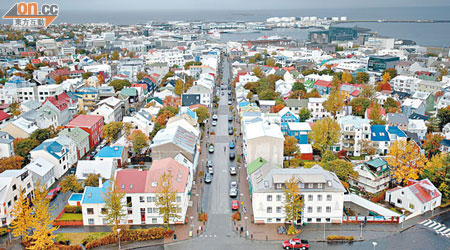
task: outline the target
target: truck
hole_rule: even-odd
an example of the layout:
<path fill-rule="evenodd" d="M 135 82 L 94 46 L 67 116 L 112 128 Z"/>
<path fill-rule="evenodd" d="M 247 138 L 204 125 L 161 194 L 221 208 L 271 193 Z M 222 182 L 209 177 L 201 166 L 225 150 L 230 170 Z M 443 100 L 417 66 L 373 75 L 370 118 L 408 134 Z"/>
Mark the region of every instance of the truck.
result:
<path fill-rule="evenodd" d="M 294 238 L 290 240 L 283 241 L 282 245 L 283 249 L 300 249 L 305 250 L 309 249 L 309 244 L 307 240 L 303 240 L 298 238 Z"/>

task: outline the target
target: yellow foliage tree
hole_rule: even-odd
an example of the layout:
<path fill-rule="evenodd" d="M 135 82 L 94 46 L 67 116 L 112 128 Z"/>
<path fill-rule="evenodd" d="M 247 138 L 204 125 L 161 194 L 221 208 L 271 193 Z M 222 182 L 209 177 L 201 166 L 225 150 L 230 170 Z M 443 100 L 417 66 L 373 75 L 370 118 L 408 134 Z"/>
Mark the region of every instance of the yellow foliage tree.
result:
<path fill-rule="evenodd" d="M 21 190 L 18 198 L 13 207 L 11 211 L 11 217 L 16 219 L 11 222 L 10 227 L 13 230 L 11 234 L 15 237 L 21 237 L 25 242 L 28 238 L 28 229 L 30 228 L 31 224 L 30 216 L 31 212 L 31 208 L 28 199 L 25 197 L 24 190 Z"/>
<path fill-rule="evenodd" d="M 180 79 L 179 79 L 175 82 L 176 84 L 174 89 L 174 93 L 179 96 L 181 96 L 183 93 L 183 86 L 184 84 L 182 80 Z"/>
<path fill-rule="evenodd" d="M 351 74 L 347 71 L 345 71 L 342 75 L 342 81 L 345 83 L 351 83 L 353 79 L 352 74 Z"/>
<path fill-rule="evenodd" d="M 401 140 L 399 141 L 395 141 L 389 148 L 389 152 L 387 158 L 387 162 L 391 169 L 391 173 L 396 181 L 400 184 L 406 184 L 409 179 L 417 179 L 424 169 L 426 160 L 425 156 L 421 154 L 419 149 L 415 142 L 411 141 L 405 141 Z"/>
<path fill-rule="evenodd" d="M 314 124 L 310 133 L 311 139 L 313 143 L 312 146 L 316 149 L 321 150 L 323 153 L 327 149 L 329 149 L 333 144 L 337 143 L 341 135 L 340 128 L 339 124 L 331 118 L 327 117 L 318 121 Z"/>
<path fill-rule="evenodd" d="M 344 100 L 344 96 L 342 94 L 339 90 L 332 90 L 327 100 L 323 103 L 323 107 L 332 114 L 334 118 L 336 118 L 336 114 L 340 111 L 341 111 L 343 107 L 345 104 Z"/>
<path fill-rule="evenodd" d="M 391 76 L 387 71 L 382 77 L 382 82 L 385 83 L 389 83 L 390 79 L 391 81 Z"/>
<path fill-rule="evenodd" d="M 301 212 L 303 207 L 304 202 L 301 195 L 299 185 L 299 180 L 292 176 L 290 180 L 285 182 L 285 187 L 283 188 L 284 198 L 285 198 L 283 203 L 286 215 L 286 221 L 291 223 L 288 232 L 295 232 L 294 223 L 296 223 Z"/>
<path fill-rule="evenodd" d="M 176 192 L 173 188 L 172 179 L 172 175 L 165 172 L 160 177 L 156 191 L 156 199 L 155 204 L 159 209 L 159 213 L 163 218 L 163 222 L 168 230 L 169 226 L 170 219 L 176 219 L 180 217 L 177 212 L 180 206 L 178 202 L 176 202 Z"/>

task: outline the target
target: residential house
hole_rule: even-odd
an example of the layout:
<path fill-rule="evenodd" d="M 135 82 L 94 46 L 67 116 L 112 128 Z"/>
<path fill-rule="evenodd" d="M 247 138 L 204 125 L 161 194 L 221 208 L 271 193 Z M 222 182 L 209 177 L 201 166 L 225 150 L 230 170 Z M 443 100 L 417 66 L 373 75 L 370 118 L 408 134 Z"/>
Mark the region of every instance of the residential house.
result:
<path fill-rule="evenodd" d="M 414 214 L 423 214 L 428 211 L 432 211 L 433 210 L 441 205 L 441 200 L 442 196 L 440 191 L 427 179 L 421 180 L 408 180 L 408 185 L 404 187 L 399 186 L 395 188 L 388 190 L 385 195 L 385 200 L 390 203 L 399 208 L 404 209 Z"/>
<path fill-rule="evenodd" d="M 66 128 L 60 131 L 58 135 L 62 136 L 66 136 L 70 138 L 75 142 L 77 159 L 81 159 L 83 156 L 87 154 L 90 148 L 89 143 L 89 133 L 80 128 L 76 127 L 74 128 Z"/>
<path fill-rule="evenodd" d="M 93 111 L 94 110 L 99 99 L 99 93 L 98 89 L 90 87 L 84 87 L 80 89 L 73 93 L 77 98 L 78 102 L 79 110 L 89 111 Z"/>
<path fill-rule="evenodd" d="M 405 115 L 409 116 L 414 113 L 420 114 L 421 115 L 425 115 L 425 107 L 426 109 L 425 102 L 423 101 L 418 99 L 414 99 L 408 98 L 402 103 L 402 108 L 401 106 L 402 111 Z"/>
<path fill-rule="evenodd" d="M 424 140 L 426 136 L 427 131 L 427 127 L 424 120 L 420 120 L 420 119 L 417 120 L 409 119 L 407 131 L 414 133 L 417 133 L 419 139 Z"/>
<path fill-rule="evenodd" d="M 199 94 L 182 94 L 181 99 L 181 104 L 183 107 L 187 107 L 198 104 L 202 104 L 201 101 L 201 95 Z"/>
<path fill-rule="evenodd" d="M 26 169 L 31 173 L 34 185 L 39 182 L 41 184 L 47 189 L 51 187 L 55 181 L 56 180 L 54 171 L 55 167 L 55 165 L 48 161 L 42 158 L 37 158 L 24 167 Z"/>
<path fill-rule="evenodd" d="M 397 76 L 392 79 L 391 79 L 390 83 L 392 87 L 393 90 L 403 92 L 411 93 L 411 94 L 417 91 L 419 79 L 414 77 L 403 75 L 397 75 Z"/>
<path fill-rule="evenodd" d="M 284 99 L 286 99 L 290 96 L 292 92 L 291 90 L 293 85 L 292 84 L 280 79 L 281 80 L 276 81 L 275 84 L 275 92 L 276 92 L 280 93 L 280 97 Z"/>
<path fill-rule="evenodd" d="M 71 166 L 69 163 L 69 150 L 66 146 L 62 145 L 56 141 L 46 140 L 38 146 L 31 151 L 30 150 L 31 160 L 35 160 L 38 158 L 42 158 L 46 160 L 54 165 L 54 174 L 56 179 L 58 179 L 64 175 Z"/>
<path fill-rule="evenodd" d="M 147 135 L 150 134 L 154 127 L 153 116 L 148 112 L 143 109 L 141 109 L 132 116 L 127 116 L 123 117 L 123 122 L 126 123 L 130 123 L 133 129 L 138 129 L 140 130 Z"/>
<path fill-rule="evenodd" d="M 116 170 L 117 164 L 117 160 L 110 158 L 97 158 L 94 160 L 82 160 L 78 161 L 75 175 L 77 180 L 83 180 L 87 178 L 89 174 L 99 174 L 101 178 L 107 180 L 113 178 Z"/>
<path fill-rule="evenodd" d="M 52 97 L 47 97 L 45 101 L 44 101 L 42 105 L 42 109 L 48 109 L 48 112 L 55 113 L 56 123 L 57 125 L 54 127 L 60 126 L 64 126 L 73 118 L 73 114 L 76 113 L 77 107 L 76 103 L 65 93 L 60 94 Z"/>
<path fill-rule="evenodd" d="M 370 121 L 357 116 L 345 116 L 338 119 L 338 123 L 341 129 L 341 134 L 342 132 L 340 143 L 340 149 L 347 151 L 348 155 L 353 156 L 359 156 L 362 154 L 361 149 L 361 141 L 365 140 L 369 141 L 371 132 L 370 127 Z"/>
<path fill-rule="evenodd" d="M 116 121 L 122 121 L 123 117 L 127 112 L 124 102 L 124 101 L 119 99 L 115 97 L 110 97 L 100 101 L 97 106 L 101 106 L 105 105 L 111 109 L 113 110 L 113 120 Z M 106 121 L 105 119 L 105 123 L 110 123 Z"/>
<path fill-rule="evenodd" d="M 295 114 L 298 114 L 299 110 L 303 108 L 307 108 L 308 106 L 308 99 L 288 99 L 284 102 L 286 103 L 286 107 Z"/>
<path fill-rule="evenodd" d="M 98 77 L 94 75 L 90 76 L 87 80 L 86 78 L 86 86 L 96 88 L 100 87 L 101 83 L 98 79 Z"/>
<path fill-rule="evenodd" d="M 427 92 L 433 94 L 433 95 L 442 90 L 444 83 L 436 81 L 428 80 L 420 80 L 418 83 L 417 91 Z"/>
<path fill-rule="evenodd" d="M 416 99 L 418 99 L 424 102 L 425 106 L 425 112 L 434 111 L 435 109 L 435 102 L 436 98 L 435 95 L 428 92 L 416 91 L 411 97 L 411 98 Z"/>
<path fill-rule="evenodd" d="M 34 186 L 31 173 L 25 168 L 18 170 L 7 170 L 1 173 L 0 174 L 0 204 L 2 204 L 2 209 L 0 209 L 0 219 L 1 221 L 0 225 L 3 226 L 9 225 L 14 218 L 12 216 L 11 211 L 13 207 L 19 196 L 21 190 L 25 191 L 24 192 L 24 196 L 31 200 L 31 198 L 34 190 Z"/>
<path fill-rule="evenodd" d="M 140 101 L 140 96 L 137 88 L 131 87 L 127 87 L 123 89 L 122 89 L 120 93 L 123 95 L 127 96 L 129 99 L 129 101 L 130 105 L 134 106 L 139 104 L 141 100 Z"/>
<path fill-rule="evenodd" d="M 388 113 L 387 116 L 387 124 L 390 126 L 396 126 L 400 129 L 403 130 L 407 130 L 408 128 L 408 117 L 406 114 L 400 113 Z"/>
<path fill-rule="evenodd" d="M 330 93 L 331 89 L 332 81 L 317 80 L 314 84 L 313 88 L 314 87 L 318 91 L 320 95 L 326 95 Z"/>
<path fill-rule="evenodd" d="M 106 159 L 111 159 L 118 163 L 116 165 L 121 166 L 127 162 L 128 156 L 128 152 L 126 148 L 122 146 L 106 146 L 100 149 L 100 150 L 94 158 L 99 160 Z"/>
<path fill-rule="evenodd" d="M 292 112 L 289 108 L 285 107 L 283 109 L 278 112 L 278 113 L 281 118 L 281 130 L 284 135 L 287 135 L 288 133 L 288 123 L 296 123 L 300 122 L 300 118 L 297 113 Z"/>
<path fill-rule="evenodd" d="M 98 144 L 101 140 L 104 123 L 104 117 L 95 115 L 80 115 L 76 117 L 65 126 L 68 128 L 80 128 L 89 133 L 89 147 L 91 148 Z"/>
<path fill-rule="evenodd" d="M 0 110 L 0 125 L 7 123 L 10 119 L 10 115 L 6 113 L 2 110 Z"/>
<path fill-rule="evenodd" d="M 21 138 L 27 138 L 35 131 L 39 128 L 35 122 L 28 119 L 22 118 L 24 117 L 20 117 L 16 119 L 12 121 L 11 121 L 1 128 L 1 132 L 2 131 L 7 133 L 16 139 Z"/>
<path fill-rule="evenodd" d="M 439 97 L 437 102 L 437 106 L 436 108 L 438 109 L 447 108 L 445 107 L 450 106 L 450 92 L 446 91 L 447 92 L 444 92 L 442 96 Z"/>
<path fill-rule="evenodd" d="M 367 192 L 374 194 L 380 192 L 385 189 L 388 188 L 390 180 L 390 170 L 388 165 L 386 161 L 381 158 L 376 158 L 371 160 L 363 162 L 354 166 L 353 168 L 358 174 L 357 178 L 350 177 L 350 184 L 362 188 Z"/>
<path fill-rule="evenodd" d="M 9 157 L 14 155 L 14 144 L 13 146 L 14 139 L 12 136 L 5 132 L 1 131 L 0 132 L 0 158 Z"/>
<path fill-rule="evenodd" d="M 120 121 L 122 120 L 115 120 L 114 114 L 114 110 L 107 105 L 106 104 L 102 104 L 104 105 L 101 105 L 96 109 L 88 114 L 92 115 L 103 116 L 104 118 L 105 123 L 107 124 L 113 122 Z"/>
<path fill-rule="evenodd" d="M 308 134 L 312 131 L 310 124 L 306 122 L 290 122 L 288 123 L 287 124 L 287 131 L 286 135 L 295 137 L 297 140 L 299 145 L 300 144 L 309 144 Z"/>
<path fill-rule="evenodd" d="M 105 195 L 108 191 L 113 183 L 112 181 L 108 180 L 103 183 L 99 180 L 99 187 L 93 187 L 89 186 L 85 187 L 82 197 L 81 202 L 83 218 L 83 225 L 87 226 L 90 225 L 107 225 L 108 223 L 105 217 L 104 212 L 106 211 L 104 207 L 105 201 Z M 125 202 L 123 205 L 126 206 Z"/>
<path fill-rule="evenodd" d="M 323 102 L 324 102 L 328 99 L 324 98 L 309 98 L 308 101 L 308 109 L 309 109 L 311 113 L 311 117 L 314 121 L 327 117 L 331 116 L 331 115 L 328 111 L 327 112 L 323 106 Z"/>
<path fill-rule="evenodd" d="M 193 86 L 187 90 L 186 94 L 188 95 L 199 95 L 200 97 L 200 101 L 199 103 L 208 106 L 206 107 L 211 107 L 211 102 L 212 104 L 211 97 L 211 89 L 208 88 L 202 85 L 195 85 Z M 184 103 L 183 102 L 183 106 L 192 106 L 190 105 L 184 105 Z M 183 97 L 185 94 L 183 94 L 182 97 L 183 100 Z"/>

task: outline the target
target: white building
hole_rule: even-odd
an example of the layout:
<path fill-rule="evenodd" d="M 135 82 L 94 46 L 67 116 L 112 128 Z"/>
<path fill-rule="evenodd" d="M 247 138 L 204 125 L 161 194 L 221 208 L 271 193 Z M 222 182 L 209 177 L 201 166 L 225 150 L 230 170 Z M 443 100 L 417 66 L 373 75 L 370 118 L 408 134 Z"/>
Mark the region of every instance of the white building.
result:
<path fill-rule="evenodd" d="M 416 120 L 410 119 L 408 121 L 408 131 L 412 133 L 417 133 L 419 139 L 424 140 L 426 136 L 427 131 L 427 127 L 424 120 L 419 120 L 421 119 Z"/>
<path fill-rule="evenodd" d="M 380 158 L 378 158 L 356 165 L 352 168 L 358 173 L 358 178 L 351 178 L 350 183 L 352 185 L 357 186 L 362 188 L 366 191 L 373 194 L 377 193 L 387 188 L 389 184 L 390 180 L 390 170 L 387 164 L 387 162 Z"/>
<path fill-rule="evenodd" d="M 110 179 L 113 177 L 116 170 L 117 165 L 117 161 L 113 159 L 109 159 L 105 158 L 100 159 L 96 158 L 95 160 L 79 160 L 77 164 L 77 167 L 75 175 L 77 179 L 82 180 L 86 179 L 87 178 L 89 174 L 100 174 L 100 176 L 104 179 Z"/>
<path fill-rule="evenodd" d="M 39 146 L 30 151 L 31 159 L 35 160 L 38 158 L 43 158 L 51 163 L 55 166 L 54 170 L 55 176 L 58 179 L 67 172 L 71 165 L 69 163 L 69 149 L 65 146 L 62 145 L 56 141 L 47 140 L 42 142 Z"/>
<path fill-rule="evenodd" d="M 364 119 L 360 117 L 354 116 L 345 116 L 338 119 L 338 124 L 340 125 L 342 134 L 340 142 L 341 148 L 349 153 L 354 156 L 361 156 L 361 140 L 370 140 L 370 122 L 368 119 Z"/>
<path fill-rule="evenodd" d="M 419 83 L 420 79 L 414 77 L 402 75 L 395 76 L 390 82 L 393 90 L 402 92 L 413 93 L 417 91 L 418 81 Z"/>
<path fill-rule="evenodd" d="M 323 102 L 324 102 L 328 99 L 324 98 L 309 98 L 308 101 L 308 109 L 309 109 L 311 113 L 311 118 L 314 120 L 318 120 L 327 117 L 331 116 L 331 115 L 323 106 Z"/>
<path fill-rule="evenodd" d="M 14 155 L 14 145 L 13 147 L 14 138 L 7 133 L 2 131 L 0 131 L 0 158 L 7 157 Z"/>
<path fill-rule="evenodd" d="M 28 169 L 32 175 L 33 183 L 35 184 L 38 182 L 45 186 L 46 188 L 50 188 L 53 183 L 55 182 L 54 165 L 46 160 L 42 158 L 37 158 L 27 165 L 24 168 Z"/>

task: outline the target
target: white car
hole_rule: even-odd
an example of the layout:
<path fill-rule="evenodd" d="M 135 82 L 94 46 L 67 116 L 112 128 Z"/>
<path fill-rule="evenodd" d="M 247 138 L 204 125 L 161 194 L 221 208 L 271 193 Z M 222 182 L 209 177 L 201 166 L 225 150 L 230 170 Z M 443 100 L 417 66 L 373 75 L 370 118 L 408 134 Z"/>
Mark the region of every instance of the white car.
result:
<path fill-rule="evenodd" d="M 215 113 L 212 117 L 213 120 L 217 120 L 218 118 L 218 117 Z"/>
<path fill-rule="evenodd" d="M 213 125 L 211 126 L 216 126 L 217 125 L 217 121 L 215 120 L 213 120 L 211 124 Z"/>
<path fill-rule="evenodd" d="M 236 167 L 232 166 L 233 167 L 230 167 L 229 171 L 230 169 L 230 175 L 236 175 L 237 173 Z"/>

